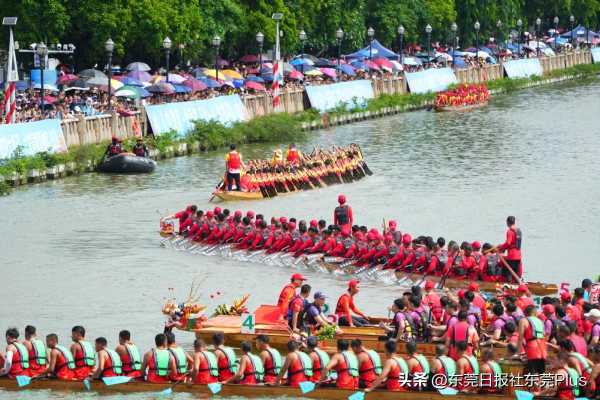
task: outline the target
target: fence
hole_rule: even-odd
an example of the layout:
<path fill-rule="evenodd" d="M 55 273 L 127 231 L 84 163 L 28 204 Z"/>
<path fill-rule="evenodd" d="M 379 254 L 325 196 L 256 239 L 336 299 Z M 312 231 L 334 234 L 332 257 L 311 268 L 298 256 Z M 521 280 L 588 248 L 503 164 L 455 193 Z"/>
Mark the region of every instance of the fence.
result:
<path fill-rule="evenodd" d="M 141 130 L 142 134 L 146 133 L 146 119 L 144 111 L 138 111 L 132 116 L 121 116 L 114 112 L 108 115 L 101 115 L 89 117 L 85 117 L 81 116 L 76 119 L 62 120 L 62 127 L 63 133 L 67 146 L 91 144 L 99 143 L 103 141 L 110 140 L 113 135 L 124 139 L 135 136 L 134 125 L 136 121 Z"/>

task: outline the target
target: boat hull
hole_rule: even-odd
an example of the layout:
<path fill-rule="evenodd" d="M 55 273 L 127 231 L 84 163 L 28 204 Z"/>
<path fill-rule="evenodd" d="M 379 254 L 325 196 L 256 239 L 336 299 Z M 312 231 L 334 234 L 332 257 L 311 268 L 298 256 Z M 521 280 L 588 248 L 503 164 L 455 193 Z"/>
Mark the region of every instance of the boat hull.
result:
<path fill-rule="evenodd" d="M 459 106 L 436 106 L 434 107 L 436 111 L 441 112 L 456 112 L 467 111 L 476 109 L 484 107 L 488 105 L 487 101 L 484 102 L 475 104 Z"/>
<path fill-rule="evenodd" d="M 259 200 L 264 198 L 261 192 L 254 192 L 232 191 L 217 191 L 212 194 L 216 197 L 224 201 L 231 201 L 252 200 Z"/>
<path fill-rule="evenodd" d="M 139 157 L 129 154 L 121 154 L 105 159 L 97 168 L 97 172 L 108 173 L 117 173 L 124 174 L 133 173 L 131 174 L 140 173 L 149 173 L 153 172 L 156 166 L 156 162 L 151 159 L 143 157 Z"/>

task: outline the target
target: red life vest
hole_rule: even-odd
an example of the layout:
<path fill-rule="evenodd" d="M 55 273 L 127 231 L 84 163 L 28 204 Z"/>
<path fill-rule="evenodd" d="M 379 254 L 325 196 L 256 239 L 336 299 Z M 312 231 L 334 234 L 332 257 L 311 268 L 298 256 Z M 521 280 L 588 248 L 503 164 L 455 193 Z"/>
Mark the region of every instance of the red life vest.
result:
<path fill-rule="evenodd" d="M 336 383 L 336 387 L 342 389 L 348 389 L 353 390 L 358 389 L 358 379 L 352 376 L 349 371 L 349 367 L 345 357 L 342 357 L 342 361 L 338 362 L 336 369 L 338 375 Z"/>
<path fill-rule="evenodd" d="M 67 359 L 63 353 L 59 348 L 55 348 L 58 350 L 58 355 L 56 361 L 54 372 L 55 376 L 59 379 L 66 380 L 71 380 L 75 379 L 75 375 L 73 370 L 68 367 Z"/>
<path fill-rule="evenodd" d="M 232 170 L 236 170 L 240 169 L 241 165 L 241 159 L 239 153 L 236 151 L 230 151 L 228 155 L 228 159 L 227 163 L 228 169 Z"/>
<path fill-rule="evenodd" d="M 116 143 L 118 144 L 111 144 L 109 147 L 109 155 L 112 156 L 120 154 L 122 152 L 122 148 L 120 144 Z"/>
<path fill-rule="evenodd" d="M 297 149 L 289 149 L 287 155 L 287 162 L 290 163 L 298 163 L 299 161 L 299 153 Z"/>
<path fill-rule="evenodd" d="M 406 388 L 401 385 L 402 374 L 404 374 L 397 361 L 395 361 L 388 374 L 386 382 L 386 390 L 393 391 L 406 391 Z M 408 378 L 404 377 L 406 379 Z"/>
<path fill-rule="evenodd" d="M 215 383 L 218 381 L 216 377 L 211 374 L 207 358 L 203 355 L 200 359 L 200 361 L 197 374 L 194 380 L 194 383 L 199 384 L 204 384 Z"/>
<path fill-rule="evenodd" d="M 359 368 L 359 380 L 365 384 L 367 388 L 374 382 L 378 375 L 375 372 L 375 366 L 370 356 L 365 352 L 368 356 L 365 362 L 360 363 Z"/>
<path fill-rule="evenodd" d="M 336 219 L 337 224 L 340 225 L 345 225 L 349 223 L 349 210 L 347 205 L 342 205 L 344 206 L 340 206 L 336 207 L 334 212 Z"/>
<path fill-rule="evenodd" d="M 218 363 L 219 381 L 223 381 L 228 379 L 234 375 L 230 370 L 230 365 L 229 360 L 226 355 L 222 350 L 218 349 L 223 355 L 220 359 L 217 355 L 218 361 Z M 216 349 L 215 352 L 216 354 Z"/>
<path fill-rule="evenodd" d="M 298 355 L 296 359 L 290 365 L 288 369 L 288 384 L 292 387 L 299 387 L 300 382 L 306 381 L 307 379 L 305 372 L 304 366 L 299 355 Z"/>
<path fill-rule="evenodd" d="M 133 148 L 133 153 L 137 156 L 141 157 L 145 157 L 145 150 L 143 145 L 140 146 L 136 145 Z"/>
<path fill-rule="evenodd" d="M 240 381 L 239 383 L 245 385 L 256 385 L 257 381 L 255 375 L 255 369 L 251 359 L 248 356 L 245 369 L 243 373 L 243 377 Z"/>
<path fill-rule="evenodd" d="M 104 368 L 101 373 L 101 377 L 111 377 L 118 376 L 118 375 L 114 370 L 113 365 L 113 361 L 109 354 L 107 352 L 107 358 L 105 359 Z"/>

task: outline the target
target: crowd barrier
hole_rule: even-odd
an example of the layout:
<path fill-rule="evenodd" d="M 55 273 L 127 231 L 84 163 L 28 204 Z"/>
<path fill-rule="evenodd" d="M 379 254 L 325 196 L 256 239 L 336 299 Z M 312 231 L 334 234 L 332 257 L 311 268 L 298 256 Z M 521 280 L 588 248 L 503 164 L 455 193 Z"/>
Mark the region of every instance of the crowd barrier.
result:
<path fill-rule="evenodd" d="M 345 105 L 350 109 L 357 107 L 364 108 L 367 104 L 368 100 L 375 97 L 371 80 L 357 80 L 324 85 L 306 86 L 305 90 L 310 101 L 311 107 L 321 112 L 326 112 L 332 110 L 341 105 Z"/>

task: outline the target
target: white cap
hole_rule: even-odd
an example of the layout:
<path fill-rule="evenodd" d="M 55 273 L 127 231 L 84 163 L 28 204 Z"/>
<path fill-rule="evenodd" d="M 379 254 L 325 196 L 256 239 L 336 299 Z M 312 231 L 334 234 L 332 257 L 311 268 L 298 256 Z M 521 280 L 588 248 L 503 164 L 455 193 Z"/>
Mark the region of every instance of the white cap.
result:
<path fill-rule="evenodd" d="M 590 317 L 598 319 L 600 319 L 600 310 L 598 309 L 593 309 L 588 313 L 584 314 L 586 318 L 590 318 Z"/>

